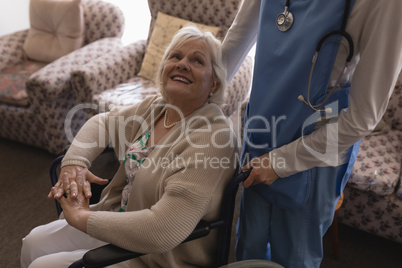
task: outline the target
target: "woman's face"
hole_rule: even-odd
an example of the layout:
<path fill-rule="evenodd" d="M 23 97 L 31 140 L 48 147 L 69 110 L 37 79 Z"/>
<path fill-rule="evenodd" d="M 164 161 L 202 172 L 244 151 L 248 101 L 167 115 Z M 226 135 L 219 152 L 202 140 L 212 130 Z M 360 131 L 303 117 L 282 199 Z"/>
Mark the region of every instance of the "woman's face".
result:
<path fill-rule="evenodd" d="M 162 71 L 162 83 L 164 88 L 166 100 L 169 104 L 188 107 L 196 109 L 204 104 L 207 100 L 210 93 L 215 91 L 218 85 L 218 83 L 213 74 L 212 61 L 211 53 L 206 44 L 201 40 L 188 40 L 180 46 L 172 49 L 169 54 Z"/>

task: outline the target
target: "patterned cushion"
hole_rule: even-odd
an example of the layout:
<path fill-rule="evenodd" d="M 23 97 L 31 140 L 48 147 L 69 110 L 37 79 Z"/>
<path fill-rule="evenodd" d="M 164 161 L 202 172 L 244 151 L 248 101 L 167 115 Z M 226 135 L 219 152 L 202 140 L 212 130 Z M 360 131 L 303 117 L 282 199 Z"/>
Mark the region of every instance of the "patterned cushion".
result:
<path fill-rule="evenodd" d="M 402 184 L 401 182 L 396 192 L 396 196 L 401 200 L 402 200 Z"/>
<path fill-rule="evenodd" d="M 151 14 L 150 31 L 149 40 L 155 25 L 158 11 L 172 16 L 177 17 L 197 23 L 208 25 L 220 26 L 220 30 L 216 37 L 223 39 L 227 31 L 231 25 L 236 15 L 242 1 L 243 0 L 233 0 L 229 1 L 217 0 L 204 0 L 200 1 L 188 0 L 172 0 L 168 1 L 154 0 L 148 0 L 148 2 Z"/>
<path fill-rule="evenodd" d="M 30 27 L 29 32 L 24 44 L 24 50 L 29 58 L 39 61 L 46 62 L 51 62 L 79 48 L 83 45 L 84 37 L 84 19 L 83 10 L 81 4 L 81 0 L 30 0 Z"/>
<path fill-rule="evenodd" d="M 72 73 L 71 83 L 75 92 L 78 103 L 92 102 L 94 95 L 115 87 L 119 84 L 125 83 L 139 72 L 146 48 L 146 40 L 141 40 L 120 48 L 116 48 L 107 53 L 103 53 L 103 55 L 82 65 L 73 72 Z M 87 46 L 93 46 L 98 42 L 95 42 Z"/>
<path fill-rule="evenodd" d="M 28 97 L 25 88 L 25 83 L 28 79 L 31 74 L 42 68 L 46 64 L 32 61 L 25 61 L 20 64 L 10 67 L 4 70 L 0 75 L 0 102 L 14 105 L 23 106 L 28 106 Z"/>
<path fill-rule="evenodd" d="M 111 105 L 121 106 L 130 105 L 137 103 L 150 95 L 157 94 L 157 88 L 153 81 L 140 77 L 135 77 L 130 79 L 124 84 L 118 85 L 118 86 L 104 91 L 98 94 L 94 94 L 93 103 L 99 105 L 99 112 L 109 111 L 111 109 Z M 249 91 L 251 82 L 250 76 L 253 62 L 251 57 L 246 57 L 246 58 L 239 70 L 229 84 L 225 91 L 225 103 L 222 109 L 225 115 L 229 116 L 233 114 L 235 110 L 239 107 Z"/>
<path fill-rule="evenodd" d="M 384 120 L 389 124 L 390 124 L 393 129 L 397 129 L 402 131 L 402 81 L 396 85 L 393 93 L 389 101 L 386 112 L 384 116 Z"/>
<path fill-rule="evenodd" d="M 0 72 L 7 68 L 21 63 L 25 59 L 24 53 L 22 48 L 25 40 L 29 30 L 24 30 L 22 31 L 16 32 L 6 35 L 0 37 Z"/>
<path fill-rule="evenodd" d="M 342 223 L 397 242 L 402 243 L 402 201 L 396 198 L 395 195 L 385 196 L 381 197 L 372 192 L 365 192 L 352 188 L 346 187 L 344 191 L 344 198 L 343 203 L 338 213 L 338 220 Z"/>
<path fill-rule="evenodd" d="M 387 134 L 375 136 L 367 136 L 362 140 L 360 148 L 352 173 L 348 182 L 348 186 L 363 191 L 372 192 L 380 196 L 388 195 L 393 193 L 398 182 L 399 182 L 402 156 L 402 132 L 397 130 L 390 130 Z"/>
<path fill-rule="evenodd" d="M 40 102 L 58 97 L 61 92 L 65 90 L 71 90 L 71 78 L 70 73 L 76 69 L 92 60 L 96 59 L 102 55 L 107 54 L 122 47 L 121 38 L 105 38 L 91 44 L 91 46 L 85 46 L 65 56 L 54 61 L 31 76 L 27 83 L 27 92 L 40 106 Z"/>
<path fill-rule="evenodd" d="M 106 90 L 99 94 L 95 94 L 93 98 L 93 103 L 99 105 L 99 113 L 109 111 L 111 110 L 112 106 L 125 106 L 134 104 L 139 102 L 149 96 L 157 93 L 157 88 L 155 84 L 151 81 L 140 77 L 135 77 L 128 80 L 125 84 L 121 84 L 114 88 Z"/>
<path fill-rule="evenodd" d="M 147 48 L 147 50 L 143 60 L 140 72 L 138 75 L 150 80 L 155 80 L 156 74 L 161 62 L 166 49 L 175 33 L 181 28 L 191 23 L 190 21 L 170 16 L 159 12 L 153 32 Z M 199 24 L 193 23 L 203 30 L 209 31 L 215 35 L 216 35 L 219 30 L 219 27 L 215 27 Z"/>
<path fill-rule="evenodd" d="M 242 105 L 242 103 L 248 94 L 251 86 L 252 69 L 253 61 L 252 57 L 247 56 L 239 69 L 233 78 L 228 85 L 225 91 L 224 101 L 225 105 L 221 108 L 226 116 L 231 116 L 234 112 L 236 110 Z"/>
<path fill-rule="evenodd" d="M 92 0 L 82 0 L 82 4 L 84 9 L 85 33 L 85 44 L 88 44 L 100 39 L 108 37 L 121 37 L 124 31 L 125 21 L 124 15 L 121 9 L 114 4 L 106 1 Z"/>

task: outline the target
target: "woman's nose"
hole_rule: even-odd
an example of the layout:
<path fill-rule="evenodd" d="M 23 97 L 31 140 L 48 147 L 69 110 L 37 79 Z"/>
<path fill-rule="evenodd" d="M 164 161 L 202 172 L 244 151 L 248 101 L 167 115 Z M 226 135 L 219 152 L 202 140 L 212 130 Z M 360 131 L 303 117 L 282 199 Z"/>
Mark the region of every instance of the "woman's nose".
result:
<path fill-rule="evenodd" d="M 183 59 L 181 60 L 177 63 L 176 68 L 179 70 L 183 70 L 190 71 L 190 67 L 186 59 Z"/>

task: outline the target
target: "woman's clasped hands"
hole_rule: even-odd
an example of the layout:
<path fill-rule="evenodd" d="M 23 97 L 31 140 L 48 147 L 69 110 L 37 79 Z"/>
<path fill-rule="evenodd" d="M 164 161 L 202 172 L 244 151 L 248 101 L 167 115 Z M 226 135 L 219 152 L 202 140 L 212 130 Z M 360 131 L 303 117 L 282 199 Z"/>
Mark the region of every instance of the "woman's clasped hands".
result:
<path fill-rule="evenodd" d="M 79 166 L 72 166 L 64 166 L 61 170 L 58 182 L 52 187 L 48 195 L 48 198 L 54 198 L 58 200 L 63 209 L 63 213 L 65 218 L 69 224 L 86 233 L 86 223 L 91 213 L 89 209 L 89 200 L 92 195 L 90 183 L 96 183 L 102 185 L 107 184 L 109 180 L 100 178 L 96 176 L 86 168 Z"/>
<path fill-rule="evenodd" d="M 90 183 L 94 183 L 104 185 L 108 183 L 108 180 L 96 176 L 91 172 L 87 168 L 75 165 L 70 165 L 62 168 L 60 173 L 58 182 L 52 187 L 48 195 L 48 198 L 54 198 L 59 200 L 64 194 L 71 195 L 72 199 L 77 198 L 79 192 L 82 192 L 88 200 L 92 195 Z"/>

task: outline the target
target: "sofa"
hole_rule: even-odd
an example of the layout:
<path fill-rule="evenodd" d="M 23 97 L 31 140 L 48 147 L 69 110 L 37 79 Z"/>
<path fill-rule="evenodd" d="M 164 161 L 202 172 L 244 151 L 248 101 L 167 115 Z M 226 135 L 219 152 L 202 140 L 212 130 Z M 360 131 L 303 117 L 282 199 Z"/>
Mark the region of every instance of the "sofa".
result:
<path fill-rule="evenodd" d="M 76 97 L 71 86 L 71 72 L 89 61 L 123 47 L 121 40 L 125 23 L 123 12 L 114 4 L 97 0 L 79 0 L 82 10 L 83 39 L 81 47 L 49 63 L 44 63 L 27 57 L 24 48 L 29 32 L 32 28 L 16 32 L 0 37 L 0 137 L 42 148 L 54 154 L 60 154 L 69 142 L 65 129 L 65 120 L 70 110 L 77 105 Z M 86 120 L 86 112 L 79 111 L 73 115 L 68 135 L 73 137 Z M 42 46 L 50 51 L 49 44 L 45 42 Z M 53 1 L 56 5 L 66 3 L 66 1 L 61 2 Z M 49 8 L 46 14 L 54 17 L 58 16 L 48 12 Z M 35 1 L 41 4 L 52 1 Z M 66 44 L 62 38 L 62 45 Z M 10 103 L 10 99 L 15 101 Z M 22 93 L 25 97 L 21 98 Z"/>
<path fill-rule="evenodd" d="M 343 193 L 344 196 L 342 205 L 338 212 L 338 221 L 344 224 L 396 242 L 402 243 L 402 192 L 401 175 L 402 153 L 402 75 L 401 73 L 390 100 L 385 114 L 382 121 L 373 132 L 362 140 L 359 152 L 350 177 Z"/>
<path fill-rule="evenodd" d="M 158 12 L 197 23 L 214 26 L 217 28 L 217 37 L 222 39 L 233 21 L 240 6 L 241 0 L 232 1 L 208 0 L 201 3 L 188 0 L 160 1 L 148 0 L 151 18 L 148 40 L 140 40 L 124 47 L 120 39 L 124 29 L 124 17 L 120 9 L 110 3 L 96 0 L 81 0 L 84 9 L 85 29 L 85 46 L 70 53 L 46 65 L 31 75 L 25 85 L 28 101 L 27 105 L 12 105 L 0 102 L 0 137 L 42 148 L 54 154 L 61 154 L 87 119 L 94 114 L 110 110 L 111 105 L 130 105 L 140 101 L 149 95 L 156 94 L 156 86 L 152 80 L 138 75 L 152 34 L 156 24 Z M 228 117 L 236 110 L 248 93 L 250 87 L 252 74 L 252 59 L 248 56 L 226 89 L 224 112 Z M 26 30 L 0 37 L 0 72 L 10 67 L 24 62 L 24 52 L 22 48 L 29 30 Z"/>

